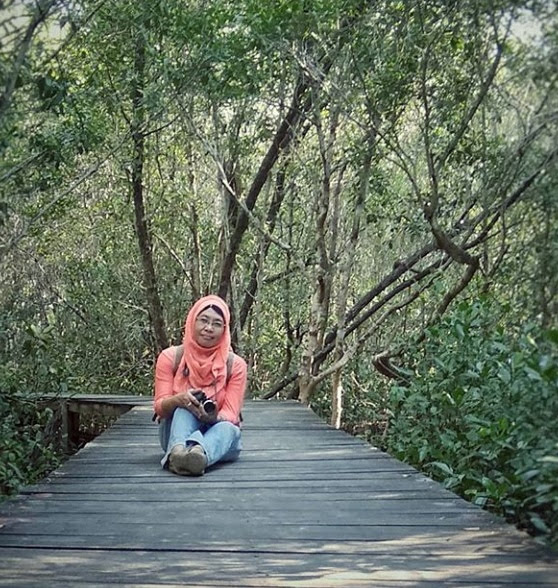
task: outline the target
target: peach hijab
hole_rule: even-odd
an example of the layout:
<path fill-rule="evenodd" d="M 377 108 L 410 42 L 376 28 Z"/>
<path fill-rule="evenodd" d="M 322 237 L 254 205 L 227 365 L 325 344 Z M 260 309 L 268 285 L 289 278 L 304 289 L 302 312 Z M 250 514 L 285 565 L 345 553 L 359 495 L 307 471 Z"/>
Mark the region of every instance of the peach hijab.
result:
<path fill-rule="evenodd" d="M 226 364 L 230 348 L 230 314 L 228 306 L 223 299 L 214 295 L 210 295 L 197 300 L 188 313 L 185 324 L 183 341 L 184 351 L 176 372 L 174 380 L 174 389 L 182 391 L 189 387 L 197 389 L 203 389 L 208 397 L 213 397 L 226 386 Z M 222 335 L 216 346 L 207 348 L 198 344 L 195 339 L 195 322 L 198 315 L 208 307 L 214 307 L 220 310 L 224 318 L 225 327 Z"/>

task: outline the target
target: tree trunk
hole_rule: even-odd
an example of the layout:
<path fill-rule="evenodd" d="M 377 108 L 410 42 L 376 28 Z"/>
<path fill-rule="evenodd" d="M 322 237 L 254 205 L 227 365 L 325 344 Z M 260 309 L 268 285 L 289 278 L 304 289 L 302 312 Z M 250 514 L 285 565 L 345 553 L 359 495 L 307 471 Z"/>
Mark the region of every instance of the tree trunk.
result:
<path fill-rule="evenodd" d="M 245 205 L 248 210 L 252 211 L 275 163 L 281 154 L 289 145 L 293 138 L 304 113 L 309 109 L 311 102 L 307 95 L 309 84 L 305 77 L 301 77 L 295 88 L 291 104 L 287 114 L 278 128 L 253 180 L 245 200 Z M 226 300 L 229 292 L 232 272 L 244 233 L 248 227 L 249 217 L 243 210 L 239 210 L 237 219 L 230 238 L 228 250 L 224 258 L 221 273 L 218 294 Z"/>
<path fill-rule="evenodd" d="M 271 244 L 271 240 L 268 235 L 263 235 L 260 244 L 258 251 L 254 257 L 249 281 L 240 312 L 239 321 L 241 330 L 245 326 L 248 316 L 256 298 L 257 292 L 259 288 L 259 280 L 265 258 Z M 266 226 L 270 234 L 273 232 L 278 214 L 285 195 L 285 169 L 283 165 L 278 171 L 275 183 L 275 188 L 272 200 L 267 213 L 266 222 Z"/>
<path fill-rule="evenodd" d="M 202 289 L 201 266 L 201 248 L 198 228 L 199 222 L 197 211 L 195 205 L 191 203 L 190 208 L 190 221 L 189 225 L 192 239 L 192 251 L 188 258 L 191 274 L 191 282 L 192 290 L 191 297 L 192 305 L 201 295 Z"/>
<path fill-rule="evenodd" d="M 314 289 L 311 299 L 309 326 L 301 359 L 299 375 L 299 399 L 307 405 L 315 388 L 313 363 L 316 350 L 322 347 L 329 310 L 333 276 L 331 254 L 328 245 L 328 234 L 335 234 L 337 231 L 329 231 L 328 217 L 332 202 L 331 180 L 332 172 L 331 162 L 336 128 L 336 117 L 332 115 L 332 122 L 327 140 L 324 134 L 322 124 L 322 113 L 317 109 L 314 122 L 316 127 L 322 164 L 322 179 L 320 193 L 316 199 L 315 220 L 317 260 L 315 267 Z"/>
<path fill-rule="evenodd" d="M 157 354 L 169 345 L 163 315 L 163 311 L 157 288 L 157 282 L 153 262 L 151 237 L 145 212 L 143 182 L 143 172 L 145 153 L 145 111 L 143 101 L 145 66 L 145 41 L 139 32 L 135 51 L 134 70 L 135 74 L 134 78 L 132 96 L 133 113 L 132 122 L 133 155 L 132 170 L 132 189 L 135 218 L 135 226 L 143 273 L 143 280 L 146 291 L 148 309 L 154 336 L 155 350 Z"/>
<path fill-rule="evenodd" d="M 354 206 L 351 232 L 349 240 L 344 250 L 340 271 L 340 277 L 337 300 L 337 326 L 334 353 L 334 363 L 339 363 L 344 354 L 345 332 L 345 318 L 349 286 L 351 278 L 364 208 L 367 197 L 372 156 L 375 143 L 375 135 L 373 132 L 369 139 L 369 146 L 365 154 L 361 169 L 359 185 Z M 332 377 L 331 404 L 331 425 L 338 429 L 341 425 L 343 400 L 342 375 L 342 370 L 340 366 L 334 373 Z"/>

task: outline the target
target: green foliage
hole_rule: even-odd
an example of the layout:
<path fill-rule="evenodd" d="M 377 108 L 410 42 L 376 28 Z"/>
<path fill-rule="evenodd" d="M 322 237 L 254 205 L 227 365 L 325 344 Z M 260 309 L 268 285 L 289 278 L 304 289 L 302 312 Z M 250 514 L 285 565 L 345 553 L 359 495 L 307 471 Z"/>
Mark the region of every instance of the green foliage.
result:
<path fill-rule="evenodd" d="M 12 390 L 18 383 L 15 365 L 2 365 L 0 372 L 0 499 L 4 496 L 17 493 L 21 486 L 38 481 L 59 464 L 59 459 L 52 441 L 48 434 L 52 428 L 53 412 L 49 407 L 41 409 L 23 393 Z"/>
<path fill-rule="evenodd" d="M 389 398 L 390 421 L 386 447 L 399 458 L 420 468 L 475 503 L 487 507 L 556 544 L 558 540 L 558 359 L 557 354 L 558 332 L 554 330 L 542 331 L 530 324 L 511 332 L 497 322 L 498 309 L 484 300 L 462 304 L 438 325 L 429 330 L 420 356 L 414 356 L 414 374 L 410 387 L 393 386 Z"/>

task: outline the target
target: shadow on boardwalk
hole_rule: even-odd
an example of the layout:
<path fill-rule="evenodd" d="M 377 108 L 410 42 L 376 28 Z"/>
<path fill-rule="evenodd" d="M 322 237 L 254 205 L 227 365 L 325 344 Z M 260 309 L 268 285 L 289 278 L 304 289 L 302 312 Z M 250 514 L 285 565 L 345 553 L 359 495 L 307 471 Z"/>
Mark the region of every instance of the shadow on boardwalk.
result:
<path fill-rule="evenodd" d="M 126 414 L 111 428 L 69 460 L 44 483 L 28 489 L 0 510 L 0 586 L 40 587 L 45 586 L 269 586 L 273 587 L 426 586 L 558 586 L 558 558 L 506 523 L 464 501 L 411 468 L 347 434 L 328 427 L 309 410 L 293 402 L 249 402 L 245 408 L 244 451 L 238 463 L 216 467 L 201 478 L 181 478 L 158 468 L 161 453 L 149 406 L 138 406 Z"/>

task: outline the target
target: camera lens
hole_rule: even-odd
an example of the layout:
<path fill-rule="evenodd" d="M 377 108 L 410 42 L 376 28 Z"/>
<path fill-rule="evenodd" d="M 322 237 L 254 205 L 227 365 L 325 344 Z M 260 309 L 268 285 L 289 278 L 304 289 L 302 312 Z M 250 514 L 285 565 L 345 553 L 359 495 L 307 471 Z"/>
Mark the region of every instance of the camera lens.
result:
<path fill-rule="evenodd" d="M 216 409 L 216 404 L 213 400 L 209 399 L 203 403 L 203 407 L 206 413 L 211 413 L 215 411 Z"/>

